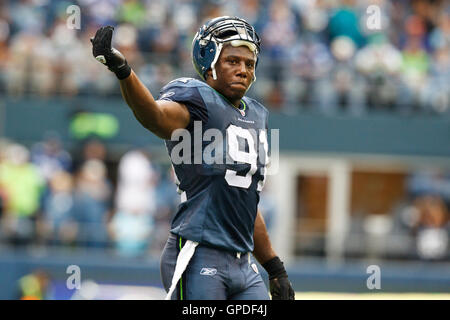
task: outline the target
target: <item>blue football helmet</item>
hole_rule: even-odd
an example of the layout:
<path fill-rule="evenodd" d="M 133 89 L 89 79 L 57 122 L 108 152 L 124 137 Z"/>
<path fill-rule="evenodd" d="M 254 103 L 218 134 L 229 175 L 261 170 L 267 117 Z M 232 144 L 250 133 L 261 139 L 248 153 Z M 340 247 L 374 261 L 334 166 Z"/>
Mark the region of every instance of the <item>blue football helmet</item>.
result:
<path fill-rule="evenodd" d="M 205 74 L 210 67 L 212 70 L 213 79 L 217 80 L 215 65 L 218 59 L 224 43 L 229 42 L 234 46 L 246 46 L 255 54 L 256 64 L 258 61 L 258 57 L 260 50 L 260 39 L 253 27 L 249 23 L 242 19 L 237 17 L 222 16 L 210 20 L 203 25 L 196 34 L 193 40 L 192 49 L 192 57 L 194 67 L 202 79 L 206 80 Z M 254 76 L 253 82 L 256 78 Z"/>

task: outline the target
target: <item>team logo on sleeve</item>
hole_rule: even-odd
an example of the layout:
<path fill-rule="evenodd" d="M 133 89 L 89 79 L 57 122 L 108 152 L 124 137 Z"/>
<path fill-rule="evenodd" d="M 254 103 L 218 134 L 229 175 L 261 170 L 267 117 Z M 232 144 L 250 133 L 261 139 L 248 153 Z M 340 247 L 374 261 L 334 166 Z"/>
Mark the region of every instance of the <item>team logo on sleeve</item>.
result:
<path fill-rule="evenodd" d="M 158 99 L 160 100 L 167 99 L 168 101 L 168 98 L 176 94 L 175 93 L 174 91 L 169 91 L 165 93 Z"/>

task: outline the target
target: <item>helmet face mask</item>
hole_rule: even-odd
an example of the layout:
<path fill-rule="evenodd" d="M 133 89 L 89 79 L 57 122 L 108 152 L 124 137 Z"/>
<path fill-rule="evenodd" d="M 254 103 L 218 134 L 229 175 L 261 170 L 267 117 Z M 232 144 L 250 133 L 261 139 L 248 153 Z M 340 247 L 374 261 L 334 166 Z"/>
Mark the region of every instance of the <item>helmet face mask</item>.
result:
<path fill-rule="evenodd" d="M 202 79 L 206 81 L 206 73 L 211 67 L 214 80 L 218 79 L 214 68 L 224 44 L 228 42 L 233 46 L 247 46 L 255 55 L 255 59 L 257 64 L 260 47 L 260 39 L 253 27 L 244 20 L 236 17 L 231 17 L 225 16 L 210 20 L 204 25 L 200 29 L 194 37 L 192 48 L 192 58 L 194 67 Z M 256 78 L 254 75 L 253 82 Z"/>

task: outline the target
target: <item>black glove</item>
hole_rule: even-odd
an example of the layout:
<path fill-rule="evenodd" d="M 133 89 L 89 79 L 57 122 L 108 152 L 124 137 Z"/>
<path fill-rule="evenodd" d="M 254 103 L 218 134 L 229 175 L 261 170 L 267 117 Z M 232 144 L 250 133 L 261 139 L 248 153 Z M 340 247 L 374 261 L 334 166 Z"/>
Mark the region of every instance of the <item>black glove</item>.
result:
<path fill-rule="evenodd" d="M 282 261 L 278 257 L 274 257 L 262 265 L 269 275 L 270 288 L 270 292 L 273 300 L 295 300 L 295 293 L 292 286 L 291 282 L 288 280 L 288 276 Z"/>
<path fill-rule="evenodd" d="M 109 26 L 99 28 L 94 37 L 90 39 L 93 46 L 92 51 L 93 55 L 97 61 L 101 62 L 108 67 L 108 69 L 116 74 L 117 78 L 121 80 L 127 78 L 131 73 L 131 69 L 126 60 L 124 56 L 116 49 L 111 47 L 112 34 L 115 27 Z"/>

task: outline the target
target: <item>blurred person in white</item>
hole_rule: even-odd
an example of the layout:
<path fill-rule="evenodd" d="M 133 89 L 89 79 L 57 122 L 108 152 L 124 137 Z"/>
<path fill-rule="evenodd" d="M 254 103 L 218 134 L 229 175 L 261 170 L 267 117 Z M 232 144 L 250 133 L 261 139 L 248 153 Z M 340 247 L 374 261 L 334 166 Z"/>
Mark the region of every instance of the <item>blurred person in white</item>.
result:
<path fill-rule="evenodd" d="M 144 58 L 139 50 L 137 42 L 138 31 L 134 25 L 128 23 L 124 23 L 117 26 L 116 31 L 119 36 L 113 42 L 116 48 L 122 52 L 127 55 L 127 60 L 129 56 L 131 62 L 136 65 L 139 70 L 144 63 Z"/>
<path fill-rule="evenodd" d="M 419 219 L 415 227 L 417 230 L 416 243 L 417 253 L 421 259 L 428 260 L 438 260 L 450 258 L 449 253 L 449 238 L 448 209 L 441 197 L 434 195 L 426 195 L 416 199 L 413 204 L 416 209 L 419 213 Z"/>
<path fill-rule="evenodd" d="M 10 58 L 6 67 L 7 89 L 9 94 L 16 95 L 22 95 L 26 92 L 31 92 L 43 95 L 50 95 L 54 84 L 53 71 L 53 54 L 50 42 L 45 35 L 45 9 L 42 2 L 29 0 L 11 1 L 6 10 L 10 22 L 11 34 L 9 47 L 10 49 Z"/>
<path fill-rule="evenodd" d="M 334 59 L 334 63 L 330 73 L 331 75 L 328 86 L 324 85 L 320 88 L 325 96 L 320 99 L 320 107 L 322 112 L 326 113 L 331 113 L 336 112 L 340 109 L 359 114 L 363 111 L 361 106 L 364 106 L 364 96 L 365 82 L 361 75 L 357 72 L 355 64 L 355 53 L 358 51 L 356 45 L 350 37 L 344 36 L 339 36 L 334 38 L 330 45 L 331 52 Z"/>
<path fill-rule="evenodd" d="M 54 83 L 53 64 L 52 49 L 48 38 L 40 34 L 35 34 L 28 32 L 20 32 L 11 37 L 10 48 L 10 59 L 6 68 L 7 86 L 7 90 L 10 95 L 20 96 L 26 93 L 31 92 L 42 95 L 48 95 L 52 92 Z"/>
<path fill-rule="evenodd" d="M 49 182 L 49 192 L 43 203 L 42 214 L 40 218 L 37 222 L 37 230 L 39 237 L 45 244 L 58 245 L 70 244 L 74 242 L 77 230 L 77 226 L 73 219 L 72 209 L 74 204 L 73 193 L 73 178 L 70 173 L 63 171 L 57 171 L 53 173 Z"/>
<path fill-rule="evenodd" d="M 157 174 L 152 167 L 149 157 L 141 150 L 132 150 L 123 155 L 119 163 L 118 172 L 119 173 L 115 201 L 115 213 L 109 225 L 109 230 L 115 244 L 118 253 L 127 256 L 138 256 L 144 253 L 150 244 L 151 234 L 153 230 L 156 205 L 155 183 L 157 178 Z"/>
<path fill-rule="evenodd" d="M 450 229 L 448 209 L 450 205 L 450 175 L 442 170 L 434 168 L 434 169 L 421 170 L 412 174 L 408 181 L 408 190 L 411 199 L 410 203 L 401 213 L 401 218 L 403 225 L 407 227 L 410 233 L 415 237 L 417 254 L 421 259 L 430 260 L 437 260 L 450 258 L 448 249 L 449 245 L 449 237 Z"/>
<path fill-rule="evenodd" d="M 71 29 L 67 27 L 67 15 L 65 11 L 61 11 L 55 20 L 49 31 L 49 45 L 51 46 L 52 56 L 51 55 L 53 76 L 52 93 L 71 96 L 79 93 L 79 89 L 85 80 L 81 74 L 79 66 L 85 58 L 85 45 L 83 45 L 78 37 L 79 31 L 76 29 Z"/>
<path fill-rule="evenodd" d="M 19 144 L 13 143 L 6 147 L 2 162 L 0 164 L 0 186 L 5 200 L 4 207 L 4 211 L 1 223 L 1 233 L 5 236 L 6 240 L 15 245 L 28 244 L 32 241 L 35 235 L 35 228 L 34 223 L 40 207 L 40 198 L 45 187 L 44 180 L 35 166 L 29 162 L 29 151 L 23 146 Z"/>
<path fill-rule="evenodd" d="M 367 86 L 365 92 L 365 99 L 370 109 L 394 109 L 397 97 L 398 76 L 399 77 L 402 65 L 402 56 L 400 51 L 390 43 L 387 37 L 384 33 L 377 33 L 369 36 L 367 45 L 357 52 L 355 59 L 356 69 L 366 78 Z"/>
<path fill-rule="evenodd" d="M 110 211 L 111 185 L 107 177 L 107 170 L 105 165 L 101 160 L 92 159 L 84 162 L 81 167 L 76 176 L 73 203 L 73 217 L 77 227 L 77 241 L 79 245 L 90 247 L 99 247 L 103 248 L 108 245 L 107 222 Z"/>

